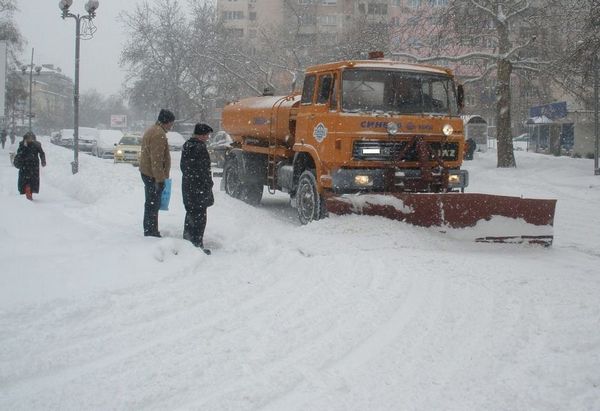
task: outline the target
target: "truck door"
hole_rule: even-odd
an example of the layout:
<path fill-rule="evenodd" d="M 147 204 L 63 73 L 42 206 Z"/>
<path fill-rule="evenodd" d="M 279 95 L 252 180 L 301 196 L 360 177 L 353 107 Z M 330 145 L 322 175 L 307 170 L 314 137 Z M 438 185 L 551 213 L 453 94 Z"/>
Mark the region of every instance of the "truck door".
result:
<path fill-rule="evenodd" d="M 334 93 L 335 77 L 333 73 L 322 73 L 317 77 L 314 103 L 311 112 L 308 116 L 306 126 L 306 134 L 308 139 L 318 152 L 321 158 L 328 158 L 326 151 L 328 151 L 328 147 L 333 146 L 335 139 L 335 131 L 337 116 L 337 100 Z"/>

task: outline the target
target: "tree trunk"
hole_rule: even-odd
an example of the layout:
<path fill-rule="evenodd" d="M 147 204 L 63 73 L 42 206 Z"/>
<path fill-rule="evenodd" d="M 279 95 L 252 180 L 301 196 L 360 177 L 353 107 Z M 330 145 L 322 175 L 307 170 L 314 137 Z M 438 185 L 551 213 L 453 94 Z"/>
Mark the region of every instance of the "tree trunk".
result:
<path fill-rule="evenodd" d="M 505 59 L 498 60 L 497 79 L 497 148 L 497 167 L 516 167 L 516 163 L 514 155 L 512 140 L 511 119 L 511 98 L 510 79 L 512 71 L 512 67 L 511 62 Z"/>

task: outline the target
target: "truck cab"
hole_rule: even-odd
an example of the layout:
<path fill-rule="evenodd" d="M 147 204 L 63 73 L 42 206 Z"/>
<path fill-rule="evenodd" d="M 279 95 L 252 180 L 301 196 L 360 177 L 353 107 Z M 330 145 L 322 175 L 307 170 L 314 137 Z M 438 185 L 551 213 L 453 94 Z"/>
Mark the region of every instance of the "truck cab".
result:
<path fill-rule="evenodd" d="M 345 62 L 313 67 L 307 70 L 297 116 L 295 151 L 308 153 L 315 161 L 316 174 L 323 189 L 339 193 L 363 190 L 378 192 L 389 191 L 412 191 L 437 192 L 465 188 L 467 181 L 466 173 L 459 173 L 464 145 L 462 122 L 460 118 L 456 87 L 451 73 L 447 70 L 433 67 L 404 64 L 382 60 L 361 62 Z M 449 170 L 449 174 L 457 176 L 448 181 L 447 177 L 436 173 L 436 168 Z M 428 153 L 419 153 L 418 140 L 427 149 Z M 390 171 L 395 181 L 390 185 Z"/>

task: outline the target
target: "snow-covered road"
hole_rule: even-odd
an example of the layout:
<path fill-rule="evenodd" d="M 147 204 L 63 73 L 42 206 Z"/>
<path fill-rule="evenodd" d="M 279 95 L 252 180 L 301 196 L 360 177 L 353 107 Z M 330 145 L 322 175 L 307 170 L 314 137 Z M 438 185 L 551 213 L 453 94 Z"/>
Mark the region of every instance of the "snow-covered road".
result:
<path fill-rule="evenodd" d="M 210 209 L 205 244 L 215 252 L 208 257 L 181 239 L 184 213 L 179 188 L 178 154 L 173 155 L 174 190 L 170 210 L 160 214 L 160 228 L 169 238 L 143 238 L 141 227 L 143 188 L 138 169 L 82 155 L 79 175 L 70 175 L 71 152 L 43 141 L 49 166 L 42 170 L 41 192 L 32 204 L 16 193 L 16 170 L 9 165 L 7 151 L 0 151 L 0 410 L 66 409 L 334 410 L 600 410 L 600 178 L 592 175 L 592 161 L 516 152 L 519 169 L 497 170 L 493 153 L 479 154 L 467 165 L 471 174 L 471 191 L 558 199 L 553 248 L 470 243 L 437 232 L 375 217 L 337 216 L 300 227 L 284 195 L 266 198 L 257 209 L 230 198 L 215 188 L 216 205 Z"/>

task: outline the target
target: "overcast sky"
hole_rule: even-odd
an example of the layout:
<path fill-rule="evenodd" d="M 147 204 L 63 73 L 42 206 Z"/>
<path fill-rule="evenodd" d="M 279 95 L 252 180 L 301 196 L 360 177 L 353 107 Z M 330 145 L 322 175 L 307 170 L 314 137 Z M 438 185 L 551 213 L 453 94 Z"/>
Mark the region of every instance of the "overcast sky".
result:
<path fill-rule="evenodd" d="M 91 40 L 81 40 L 80 88 L 82 92 L 93 88 L 106 95 L 119 93 L 126 74 L 119 66 L 118 61 L 125 37 L 121 23 L 116 20 L 121 11 L 134 9 L 137 0 L 100 0 L 97 16 L 93 21 L 98 29 Z M 62 20 L 58 6 L 59 0 L 17 0 L 20 11 L 15 14 L 15 18 L 21 32 L 27 41 L 22 59 L 27 64 L 31 59 L 31 49 L 34 48 L 34 65 L 53 64 L 61 68 L 65 74 L 73 79 L 74 73 L 75 39 L 75 20 L 71 18 Z M 70 11 L 75 14 L 85 14 L 84 5 L 87 0 L 74 0 Z"/>

